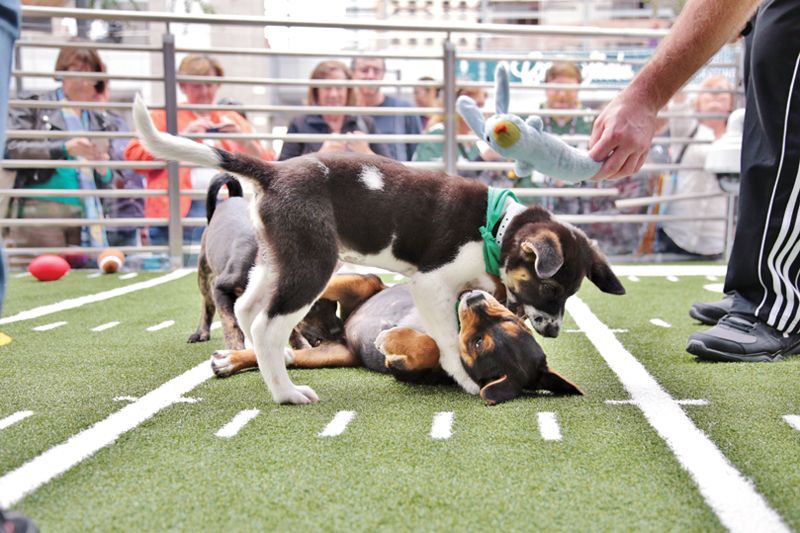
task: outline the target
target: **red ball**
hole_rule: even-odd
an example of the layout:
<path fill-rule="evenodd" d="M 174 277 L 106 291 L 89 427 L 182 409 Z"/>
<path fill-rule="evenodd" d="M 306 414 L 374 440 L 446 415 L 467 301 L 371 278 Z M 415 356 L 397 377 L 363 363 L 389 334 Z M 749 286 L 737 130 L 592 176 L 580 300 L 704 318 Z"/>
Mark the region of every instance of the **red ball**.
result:
<path fill-rule="evenodd" d="M 28 266 L 28 271 L 40 281 L 52 281 L 57 280 L 64 276 L 70 269 L 69 263 L 63 258 L 55 255 L 46 254 L 36 257 Z"/>

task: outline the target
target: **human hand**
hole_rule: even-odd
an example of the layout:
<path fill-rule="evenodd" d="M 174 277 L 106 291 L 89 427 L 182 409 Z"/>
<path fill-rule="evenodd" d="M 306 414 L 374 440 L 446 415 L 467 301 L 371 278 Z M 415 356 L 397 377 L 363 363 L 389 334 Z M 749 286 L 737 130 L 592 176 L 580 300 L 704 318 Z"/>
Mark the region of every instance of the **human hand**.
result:
<path fill-rule="evenodd" d="M 76 158 L 78 157 L 91 160 L 97 153 L 96 146 L 87 138 L 83 137 L 71 138 L 65 142 L 65 147 L 67 152 L 71 157 Z"/>
<path fill-rule="evenodd" d="M 645 101 L 634 98 L 623 91 L 604 108 L 594 123 L 589 143 L 589 154 L 596 162 L 605 160 L 600 170 L 591 180 L 597 181 L 622 178 L 632 175 L 641 168 L 648 156 L 651 143 L 656 129 L 658 109 L 654 109 Z"/>
<path fill-rule="evenodd" d="M 182 135 L 186 135 L 198 133 L 205 133 L 208 129 L 213 127 L 214 125 L 209 118 L 201 116 L 189 123 L 180 134 Z"/>
<path fill-rule="evenodd" d="M 373 152 L 370 147 L 368 141 L 364 139 L 353 138 L 347 141 L 346 145 L 348 150 L 354 152 L 364 154 L 372 154 Z M 355 131 L 348 134 L 349 136 L 354 137 L 362 136 L 365 134 L 359 131 Z"/>
<path fill-rule="evenodd" d="M 347 142 L 342 140 L 326 140 L 322 145 L 319 152 L 330 152 L 347 151 Z"/>

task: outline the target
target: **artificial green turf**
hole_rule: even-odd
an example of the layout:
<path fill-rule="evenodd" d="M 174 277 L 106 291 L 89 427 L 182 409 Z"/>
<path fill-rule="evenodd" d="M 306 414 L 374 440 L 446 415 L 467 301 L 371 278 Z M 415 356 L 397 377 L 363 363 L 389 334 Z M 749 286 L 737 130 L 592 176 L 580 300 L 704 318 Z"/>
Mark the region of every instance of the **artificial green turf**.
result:
<path fill-rule="evenodd" d="M 628 399 L 627 393 L 584 334 L 563 332 L 559 338 L 541 340 L 551 367 L 584 388 L 584 398 L 528 397 L 490 408 L 455 387 L 409 386 L 361 369 L 291 370 L 293 381 L 314 387 L 322 401 L 312 406 L 274 406 L 258 372 L 249 372 L 223 380 L 211 379 L 187 394 L 202 401 L 172 405 L 71 470 L 27 496 L 15 507 L 35 518 L 44 531 L 217 530 L 289 531 L 302 529 L 367 531 L 500 530 L 673 530 L 710 531 L 722 529 L 687 474 L 634 405 L 606 405 L 605 399 Z M 185 341 L 196 325 L 200 303 L 193 275 L 165 285 L 3 328 L 15 341 L 0 349 L 0 418 L 25 408 L 37 414 L 0 432 L 0 476 L 124 406 L 111 398 L 122 395 L 140 396 L 203 361 L 222 344 L 219 329 L 210 343 L 189 345 Z M 794 528 L 800 527 L 796 460 L 800 436 L 779 418 L 785 414 L 800 414 L 797 380 L 800 360 L 773 365 L 700 365 L 682 351 L 686 335 L 694 329 L 685 312 L 693 298 L 716 298 L 703 290 L 704 278 L 683 278 L 677 283 L 643 277 L 639 283 L 626 282 L 628 297 L 602 295 L 587 283 L 580 295 L 607 326 L 629 330 L 617 336 L 674 398 L 705 398 L 711 405 L 684 409 Z M 213 434 L 243 408 L 262 411 L 232 439 L 220 439 Z M 316 436 L 340 409 L 358 412 L 344 434 L 327 439 Z M 454 411 L 453 437 L 437 442 L 428 436 L 435 412 Z M 542 410 L 556 413 L 564 440 L 543 441 L 535 419 Z M 82 278 L 71 277 L 50 286 L 72 296 L 100 292 Z M 11 279 L 8 307 L 27 308 L 16 299 L 29 296 L 26 280 Z M 33 332 L 31 327 L 63 320 L 70 324 L 47 332 Z M 95 334 L 88 329 L 111 320 L 121 320 L 120 326 Z M 154 333 L 144 329 L 170 318 L 177 325 Z M 648 323 L 652 317 L 674 324 L 667 330 Z M 36 305 L 58 301 L 58 291 L 53 290 Z M 144 279 L 139 277 L 127 282 L 104 278 L 110 288 Z M 568 315 L 563 328 L 577 327 Z"/>

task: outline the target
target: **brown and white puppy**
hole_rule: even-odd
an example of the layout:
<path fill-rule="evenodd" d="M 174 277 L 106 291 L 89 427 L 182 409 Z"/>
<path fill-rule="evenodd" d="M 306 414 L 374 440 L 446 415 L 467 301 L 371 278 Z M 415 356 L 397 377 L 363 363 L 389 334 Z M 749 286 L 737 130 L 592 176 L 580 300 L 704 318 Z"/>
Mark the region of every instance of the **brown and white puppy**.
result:
<path fill-rule="evenodd" d="M 458 294 L 469 287 L 492 291 L 492 277 L 486 272 L 481 229 L 486 223 L 489 190 L 483 184 L 437 172 L 409 168 L 398 162 L 377 156 L 349 153 L 317 153 L 280 162 L 266 162 L 241 154 L 234 154 L 156 130 L 140 97 L 134 104 L 134 122 L 144 145 L 155 155 L 169 160 L 180 160 L 231 172 L 252 182 L 257 193 L 250 211 L 259 244 L 258 257 L 245 292 L 235 305 L 237 321 L 254 347 L 262 376 L 276 402 L 304 404 L 319 400 L 312 388 L 292 384 L 285 367 L 283 351 L 291 332 L 322 293 L 339 260 L 379 267 L 409 276 L 414 301 L 429 334 L 439 347 L 441 367 L 465 390 L 476 395 L 480 390 L 461 364 L 454 310 Z M 525 208 L 509 199 L 504 206 L 504 217 L 491 229 L 501 247 L 500 275 L 516 305 L 524 306 L 535 328 L 546 336 L 558 334 L 565 300 L 576 291 L 585 276 L 606 293 L 623 294 L 624 289 L 601 254 L 578 229 L 558 223 L 544 208 Z"/>
<path fill-rule="evenodd" d="M 434 340 L 424 332 L 408 286 L 399 285 L 379 291 L 372 285 L 359 292 L 362 296 L 374 291 L 345 321 L 344 343 L 324 343 L 314 348 L 295 350 L 291 366 L 297 368 L 363 366 L 373 371 L 391 374 L 400 381 L 429 384 L 453 384 L 452 380 L 439 365 L 439 351 Z M 461 363 L 473 380 L 481 386 L 480 394 L 486 403 L 492 405 L 519 397 L 525 391 L 547 390 L 555 394 L 572 395 L 583 394 L 578 387 L 548 368 L 545 355 L 524 322 L 497 301 L 493 296 L 483 291 L 464 291 L 459 298 L 458 314 L 460 322 L 459 338 Z M 256 354 L 251 350 L 238 351 L 220 350 L 212 358 L 212 367 L 218 376 L 225 377 L 239 371 L 257 366 Z M 344 294 L 364 282 L 359 275 L 337 276 L 330 281 L 326 294 Z"/>

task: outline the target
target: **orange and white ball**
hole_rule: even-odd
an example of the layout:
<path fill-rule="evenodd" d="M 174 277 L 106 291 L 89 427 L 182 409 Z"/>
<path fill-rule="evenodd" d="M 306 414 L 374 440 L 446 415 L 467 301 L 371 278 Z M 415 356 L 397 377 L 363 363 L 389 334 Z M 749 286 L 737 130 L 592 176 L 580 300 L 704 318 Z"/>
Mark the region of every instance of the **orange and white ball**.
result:
<path fill-rule="evenodd" d="M 120 270 L 124 263 L 125 256 L 120 250 L 113 248 L 109 248 L 100 253 L 97 260 L 98 267 L 105 273 L 114 273 Z"/>

